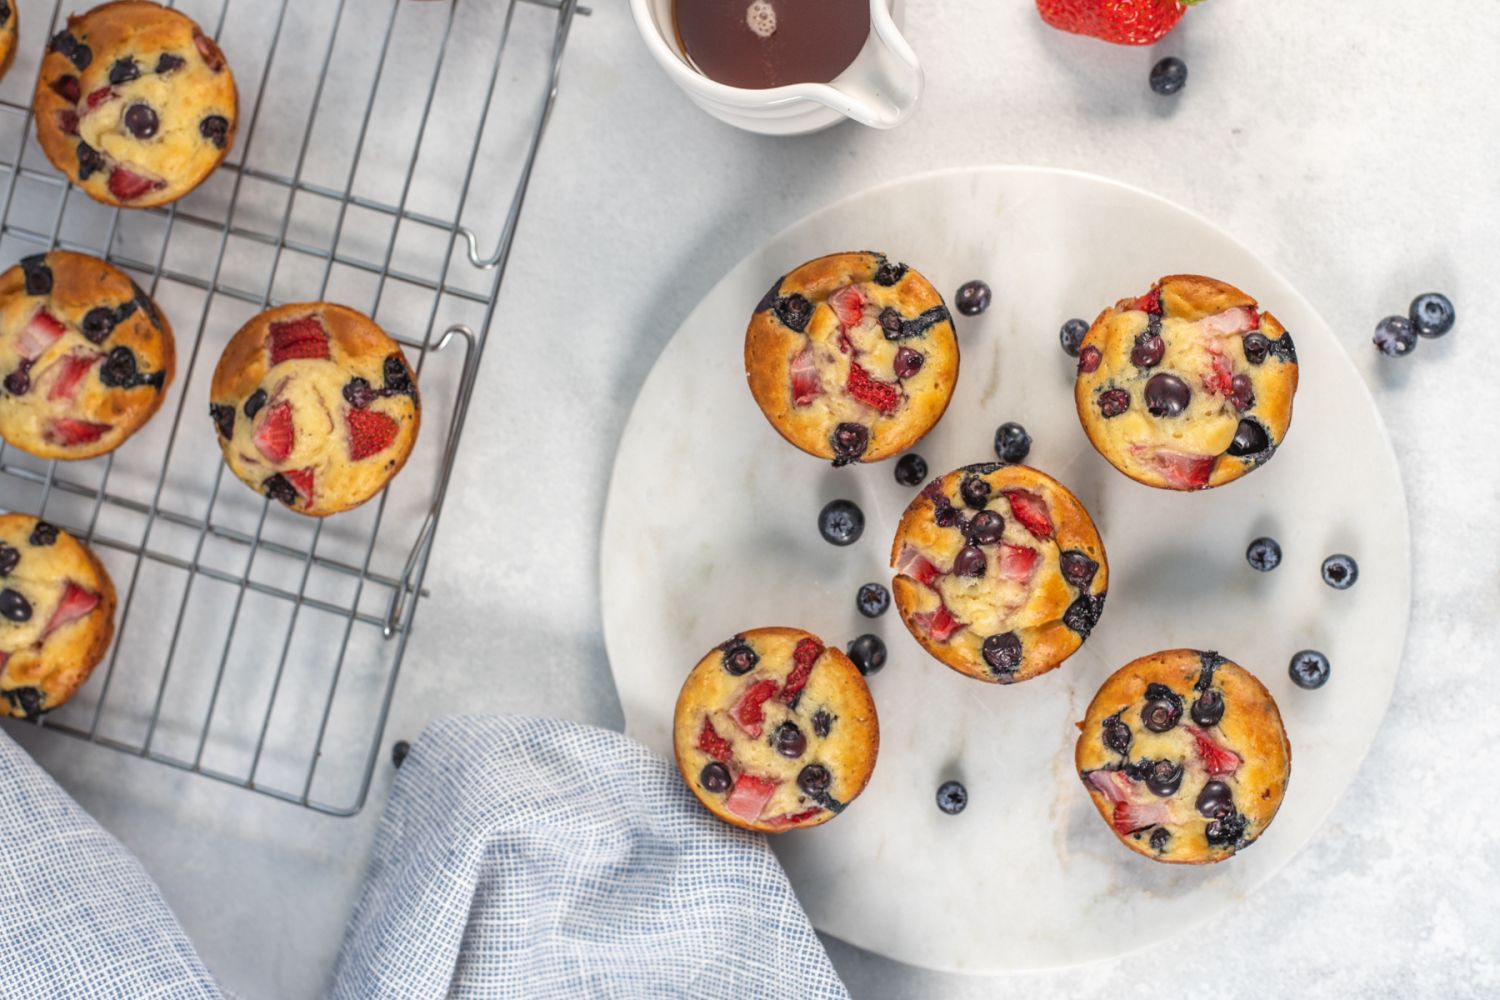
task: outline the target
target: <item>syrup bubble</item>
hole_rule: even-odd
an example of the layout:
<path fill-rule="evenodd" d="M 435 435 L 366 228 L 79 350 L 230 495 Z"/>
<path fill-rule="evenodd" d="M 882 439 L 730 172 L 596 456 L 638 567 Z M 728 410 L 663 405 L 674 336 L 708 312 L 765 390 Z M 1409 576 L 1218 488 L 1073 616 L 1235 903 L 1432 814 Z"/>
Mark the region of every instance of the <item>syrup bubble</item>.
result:
<path fill-rule="evenodd" d="M 746 9 L 746 23 L 754 34 L 761 38 L 768 38 L 775 32 L 777 25 L 777 19 L 775 10 L 769 0 L 755 0 Z"/>

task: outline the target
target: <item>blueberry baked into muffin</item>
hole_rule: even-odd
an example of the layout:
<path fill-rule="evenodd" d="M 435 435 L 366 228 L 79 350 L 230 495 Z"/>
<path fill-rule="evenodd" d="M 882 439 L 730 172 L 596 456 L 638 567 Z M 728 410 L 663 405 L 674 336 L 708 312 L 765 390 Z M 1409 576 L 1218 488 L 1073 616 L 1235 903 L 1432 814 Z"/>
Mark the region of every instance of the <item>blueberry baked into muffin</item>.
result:
<path fill-rule="evenodd" d="M 1291 750 L 1278 710 L 1268 691 L 1251 673 L 1213 652 L 1179 649 L 1146 655 L 1124 666 L 1106 680 L 1094 698 L 1082 723 L 1075 753 L 1076 770 L 1102 816 L 1124 845 L 1155 861 L 1196 865 L 1221 861 L 1254 842 L 1270 824 L 1280 806 L 1290 774 Z"/>
<path fill-rule="evenodd" d="M 369 318 L 347 307 L 328 303 L 289 304 L 257 315 L 234 335 L 221 356 L 212 378 L 210 413 L 225 460 L 243 483 L 300 513 L 321 517 L 355 507 L 378 493 L 403 466 L 413 447 L 420 422 L 420 403 L 415 378 L 399 346 Z"/>
<path fill-rule="evenodd" d="M 937 290 L 915 270 L 875 253 L 840 253 L 810 261 L 779 280 L 758 305 L 747 330 L 744 353 L 749 386 L 758 405 L 781 436 L 807 453 L 833 461 L 834 466 L 877 461 L 910 447 L 934 426 L 947 408 L 958 375 L 958 347 L 951 318 Z"/>
<path fill-rule="evenodd" d="M 805 631 L 788 628 L 759 628 L 736 635 L 706 655 L 687 677 L 676 705 L 674 723 L 675 757 L 684 779 L 702 803 L 718 818 L 745 829 L 771 833 L 820 825 L 836 816 L 863 790 L 872 772 L 878 751 L 879 731 L 875 707 L 862 675 L 845 654 Z"/>
<path fill-rule="evenodd" d="M 1271 313 L 1261 312 L 1255 299 L 1229 284 L 1201 276 L 1181 275 L 1161 278 L 1144 297 L 1122 300 L 1099 316 L 1080 345 L 1075 395 L 1078 414 L 1093 446 L 1117 469 L 1145 485 L 1176 490 L 1198 490 L 1223 485 L 1265 463 L 1281 443 L 1289 426 L 1298 376 L 1297 356 L 1291 337 Z"/>
<path fill-rule="evenodd" d="M 0 77 L 4 76 L 9 69 L 14 59 L 18 35 L 18 13 L 16 7 L 18 0 L 0 0 Z"/>
<path fill-rule="evenodd" d="M 1089 515 L 1073 494 L 1051 477 L 1026 466 L 991 463 L 964 467 L 929 483 L 910 504 L 898 525 L 890 562 L 897 573 L 892 590 L 899 613 L 910 632 L 929 653 L 954 670 L 980 680 L 999 683 L 1021 682 L 1053 669 L 1080 647 L 1100 618 L 1108 585 L 1108 565 L 1102 541 Z"/>
<path fill-rule="evenodd" d="M 18 718 L 34 718 L 66 702 L 84 682 L 106 651 L 113 636 L 116 595 L 110 578 L 96 557 L 79 541 L 49 523 L 21 514 L 0 514 L 0 712 Z"/>
<path fill-rule="evenodd" d="M 118 447 L 158 411 L 175 371 L 175 343 L 169 325 L 152 300 L 121 271 L 96 258 L 63 250 L 26 258 L 0 276 L 0 435 L 10 444 L 43 458 L 80 459 L 101 455 Z"/>
<path fill-rule="evenodd" d="M 67 27 L 53 37 L 41 66 L 34 101 L 38 139 L 50 162 L 90 196 L 108 205 L 151 207 L 175 201 L 196 188 L 223 161 L 235 136 L 238 108 L 234 78 L 219 47 L 187 15 L 144 0 L 117 0 L 68 19 Z"/>

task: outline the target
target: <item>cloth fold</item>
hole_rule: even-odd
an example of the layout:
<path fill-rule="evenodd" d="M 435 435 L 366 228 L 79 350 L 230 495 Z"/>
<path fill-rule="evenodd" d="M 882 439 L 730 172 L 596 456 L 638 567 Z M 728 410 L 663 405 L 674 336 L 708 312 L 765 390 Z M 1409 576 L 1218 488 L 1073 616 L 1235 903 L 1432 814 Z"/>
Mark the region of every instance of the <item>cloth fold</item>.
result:
<path fill-rule="evenodd" d="M 397 777 L 377 838 L 370 870 L 337 963 L 332 994 L 340 998 L 417 997 L 553 997 L 845 998 L 846 992 L 764 838 L 728 828 L 701 809 L 670 763 L 620 734 L 565 721 L 461 716 L 432 723 L 412 747 Z"/>

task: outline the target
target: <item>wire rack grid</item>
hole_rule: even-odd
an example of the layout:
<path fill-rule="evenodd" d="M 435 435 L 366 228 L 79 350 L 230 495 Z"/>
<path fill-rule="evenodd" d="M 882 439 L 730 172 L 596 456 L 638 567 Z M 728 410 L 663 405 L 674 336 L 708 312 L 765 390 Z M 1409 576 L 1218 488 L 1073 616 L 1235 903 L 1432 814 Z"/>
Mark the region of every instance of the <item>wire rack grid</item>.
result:
<path fill-rule="evenodd" d="M 41 53 L 70 10 L 26 3 L 18 62 L 0 87 L 0 262 L 59 247 L 102 256 L 133 275 L 161 306 L 176 332 L 180 375 L 155 419 L 113 454 L 80 462 L 44 461 L 0 445 L 0 507 L 37 514 L 79 536 L 100 555 L 121 593 L 115 643 L 80 694 L 36 725 L 327 813 L 353 816 L 366 799 L 500 285 L 558 84 L 562 58 L 574 16 L 590 13 L 575 0 L 181 0 L 174 4 L 219 38 L 240 86 L 240 136 L 226 164 L 190 197 L 163 209 L 124 212 L 94 203 L 48 166 L 33 136 L 29 94 Z M 333 519 L 302 518 L 240 486 L 223 468 L 207 416 L 208 382 L 222 346 L 246 318 L 281 301 L 342 301 L 374 317 L 406 350 L 421 383 L 427 430 L 402 474 L 374 501 Z M 481 235 L 503 211 L 492 252 Z"/>

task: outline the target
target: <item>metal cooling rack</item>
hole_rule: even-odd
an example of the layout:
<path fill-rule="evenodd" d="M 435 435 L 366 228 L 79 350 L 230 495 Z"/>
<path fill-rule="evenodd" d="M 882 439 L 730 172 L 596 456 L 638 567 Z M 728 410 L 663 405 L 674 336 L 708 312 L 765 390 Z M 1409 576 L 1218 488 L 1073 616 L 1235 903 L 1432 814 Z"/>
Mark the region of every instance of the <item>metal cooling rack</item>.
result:
<path fill-rule="evenodd" d="M 179 373 L 160 414 L 116 452 L 91 461 L 52 463 L 0 446 L 0 508 L 36 513 L 85 540 L 106 563 L 120 596 L 115 643 L 78 696 L 36 725 L 324 812 L 352 816 L 365 803 L 501 281 L 557 86 L 577 0 L 180 0 L 175 4 L 220 39 L 241 90 L 240 133 L 229 160 L 194 195 L 162 210 L 123 211 L 96 204 L 49 167 L 34 140 L 29 101 L 39 55 L 74 4 L 59 0 L 48 18 L 44 3 L 25 3 L 17 64 L 0 87 L 0 266 L 56 246 L 102 256 L 129 272 L 154 297 L 175 329 Z M 354 511 L 321 521 L 297 516 L 253 493 L 225 472 L 207 415 L 208 383 L 221 348 L 248 316 L 283 301 L 340 301 L 371 315 L 402 344 L 420 377 L 425 425 L 406 469 L 380 497 Z"/>

